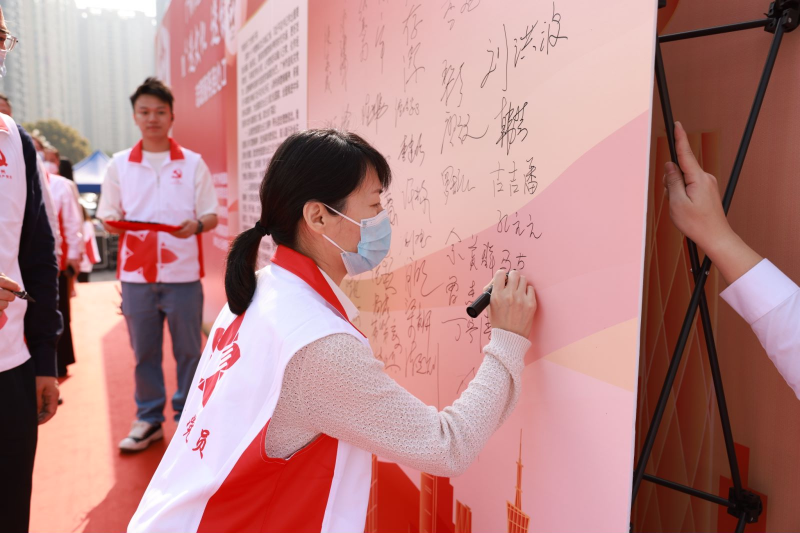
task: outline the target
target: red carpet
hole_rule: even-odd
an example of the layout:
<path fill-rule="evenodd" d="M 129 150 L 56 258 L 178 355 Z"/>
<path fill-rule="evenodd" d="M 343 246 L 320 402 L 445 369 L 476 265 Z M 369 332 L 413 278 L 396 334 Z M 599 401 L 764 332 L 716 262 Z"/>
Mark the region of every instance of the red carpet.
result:
<path fill-rule="evenodd" d="M 168 333 L 165 328 L 164 365 L 167 396 L 165 435 L 166 439 L 135 455 L 122 455 L 116 445 L 128 432 L 135 415 L 133 372 L 134 360 L 124 319 L 119 313 L 120 298 L 116 281 L 78 284 L 78 297 L 72 299 L 72 327 L 77 363 L 69 367 L 70 376 L 61 383 L 61 392 L 64 402 L 53 419 L 40 428 L 33 484 L 31 532 L 111 532 L 124 531 L 175 429 L 169 400 L 176 389 L 175 365 Z"/>

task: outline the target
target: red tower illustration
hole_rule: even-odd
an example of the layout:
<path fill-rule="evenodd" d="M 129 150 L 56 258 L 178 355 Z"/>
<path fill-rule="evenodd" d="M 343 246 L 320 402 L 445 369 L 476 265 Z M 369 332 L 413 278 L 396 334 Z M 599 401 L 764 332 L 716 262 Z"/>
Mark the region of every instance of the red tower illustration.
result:
<path fill-rule="evenodd" d="M 471 508 L 463 504 L 457 500 L 456 503 L 456 516 L 455 533 L 473 533 L 471 528 L 472 524 Z"/>
<path fill-rule="evenodd" d="M 365 533 L 378 533 L 378 511 L 377 507 L 378 503 L 378 465 L 377 456 L 373 454 L 372 457 L 372 469 L 369 500 L 367 514 L 365 529 Z"/>
<path fill-rule="evenodd" d="M 421 476 L 420 491 L 420 520 L 419 533 L 452 533 L 454 524 L 452 520 L 453 508 L 453 488 L 449 481 L 449 478 L 433 476 L 423 472 Z"/>
<path fill-rule="evenodd" d="M 517 479 L 515 503 L 507 502 L 508 528 L 508 533 L 527 533 L 529 528 L 530 517 L 522 511 L 522 491 L 521 487 L 522 475 L 522 459 L 521 455 L 522 449 L 522 431 L 520 431 L 520 446 L 519 459 L 517 463 Z"/>

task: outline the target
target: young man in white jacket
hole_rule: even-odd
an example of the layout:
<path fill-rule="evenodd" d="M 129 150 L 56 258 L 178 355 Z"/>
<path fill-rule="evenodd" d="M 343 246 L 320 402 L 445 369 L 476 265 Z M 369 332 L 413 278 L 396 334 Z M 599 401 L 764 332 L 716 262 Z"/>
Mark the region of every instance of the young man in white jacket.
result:
<path fill-rule="evenodd" d="M 178 389 L 172 400 L 175 419 L 179 419 L 202 351 L 201 334 L 203 295 L 200 279 L 203 271 L 201 233 L 213 229 L 217 224 L 217 200 L 209 169 L 199 154 L 179 146 L 169 135 L 174 119 L 172 93 L 168 87 L 155 78 L 148 78 L 131 97 L 135 121 L 143 137 L 133 148 L 115 154 L 107 169 L 97 214 L 110 233 L 121 233 L 107 222 L 121 220 L 154 223 L 180 228 L 170 233 L 148 225 L 140 231 L 122 231 L 119 245 L 118 278 L 122 283 L 122 311 L 125 316 L 136 361 L 135 369 L 137 414 L 130 433 L 118 446 L 124 451 L 140 451 L 163 436 L 162 425 L 166 401 L 162 361 L 163 321 L 167 319 L 177 366 Z"/>

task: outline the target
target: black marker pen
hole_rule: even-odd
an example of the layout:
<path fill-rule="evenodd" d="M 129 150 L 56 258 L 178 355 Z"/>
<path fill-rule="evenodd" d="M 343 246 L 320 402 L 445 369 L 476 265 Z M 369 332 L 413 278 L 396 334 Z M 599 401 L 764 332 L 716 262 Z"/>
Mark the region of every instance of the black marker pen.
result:
<path fill-rule="evenodd" d="M 18 298 L 26 300 L 32 303 L 36 303 L 34 299 L 25 291 L 24 290 L 22 291 L 8 291 L 13 294 Z"/>
<path fill-rule="evenodd" d="M 489 305 L 491 299 L 492 287 L 493 286 L 489 286 L 484 292 L 467 307 L 467 313 L 471 318 L 475 318 L 479 316 L 482 311 Z"/>
<path fill-rule="evenodd" d="M 467 307 L 467 313 L 471 318 L 475 318 L 479 316 L 482 311 L 489 305 L 491 299 L 492 289 L 491 284 L 486 290 Z M 506 281 L 508 278 L 508 274 L 506 274 Z"/>

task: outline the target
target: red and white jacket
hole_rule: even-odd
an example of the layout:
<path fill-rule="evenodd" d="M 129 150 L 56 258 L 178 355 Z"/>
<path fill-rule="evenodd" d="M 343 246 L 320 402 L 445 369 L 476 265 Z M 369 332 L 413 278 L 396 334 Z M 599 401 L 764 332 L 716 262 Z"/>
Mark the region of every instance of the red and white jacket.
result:
<path fill-rule="evenodd" d="M 19 248 L 27 196 L 26 171 L 20 136 L 15 122 L 8 115 L 0 114 L 0 272 L 22 285 L 22 278 L 18 260 Z M 20 299 L 14 299 L 0 317 L 0 372 L 15 368 L 30 358 L 24 339 L 24 318 L 27 308 L 27 301 Z"/>
<path fill-rule="evenodd" d="M 170 156 L 159 169 L 154 169 L 143 156 L 142 140 L 130 149 L 115 154 L 112 161 L 118 171 L 120 183 L 121 208 L 126 220 L 158 223 L 178 226 L 186 219 L 196 219 L 195 190 L 196 171 L 202 156 L 180 146 L 170 138 Z M 166 282 L 171 283 L 191 282 L 199 280 L 203 276 L 202 255 L 202 243 L 200 235 L 181 239 L 164 232 L 146 231 L 127 231 L 120 238 L 117 279 L 125 282 L 142 283 Z"/>
<path fill-rule="evenodd" d="M 82 227 L 82 231 L 84 243 L 84 253 L 79 270 L 84 273 L 91 273 L 94 265 L 100 262 L 100 255 L 96 239 L 93 222 L 89 220 L 85 220 Z"/>
<path fill-rule="evenodd" d="M 364 531 L 371 477 L 371 453 L 323 434 L 286 460 L 266 456 L 265 445 L 269 423 L 280 395 L 285 368 L 295 353 L 309 343 L 335 333 L 352 334 L 368 346 L 368 341 L 348 320 L 344 306 L 314 261 L 288 248 L 278 247 L 271 264 L 257 273 L 257 289 L 247 312 L 237 317 L 226 306 L 216 320 L 198 368 L 178 428 L 129 525 L 128 532 L 267 532 L 271 533 L 356 532 Z"/>
<path fill-rule="evenodd" d="M 59 265 L 59 270 L 64 271 L 67 267 L 67 260 L 81 259 L 83 251 L 82 222 L 83 217 L 79 210 L 79 205 L 73 190 L 74 183 L 60 175 L 52 174 L 47 174 L 47 179 L 58 219 L 60 239 Z"/>

